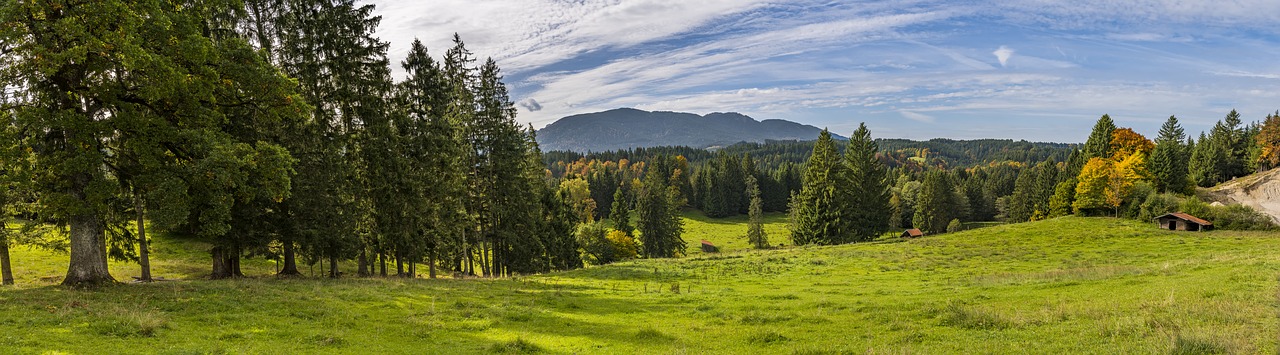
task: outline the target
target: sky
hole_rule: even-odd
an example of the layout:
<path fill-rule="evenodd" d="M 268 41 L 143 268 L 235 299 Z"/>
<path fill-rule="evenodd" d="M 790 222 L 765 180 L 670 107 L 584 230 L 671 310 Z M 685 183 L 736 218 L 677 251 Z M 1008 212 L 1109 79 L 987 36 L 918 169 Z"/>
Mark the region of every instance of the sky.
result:
<path fill-rule="evenodd" d="M 1247 122 L 1258 121 L 1280 108 L 1280 0 L 1008 0 L 1004 1 L 662 0 L 367 0 L 383 18 L 378 36 L 389 42 L 394 71 L 416 37 L 438 58 L 448 47 L 455 31 L 478 58 L 492 57 L 502 69 L 521 122 L 540 128 L 565 116 L 623 107 L 696 113 L 739 112 L 760 119 L 785 119 L 826 128 L 845 136 L 864 121 L 877 138 L 1023 139 L 1033 141 L 1082 142 L 1100 115 L 1108 114 L 1122 127 L 1131 127 L 1152 139 L 1169 115 L 1176 115 L 1190 135 L 1205 131 L 1235 108 Z"/>

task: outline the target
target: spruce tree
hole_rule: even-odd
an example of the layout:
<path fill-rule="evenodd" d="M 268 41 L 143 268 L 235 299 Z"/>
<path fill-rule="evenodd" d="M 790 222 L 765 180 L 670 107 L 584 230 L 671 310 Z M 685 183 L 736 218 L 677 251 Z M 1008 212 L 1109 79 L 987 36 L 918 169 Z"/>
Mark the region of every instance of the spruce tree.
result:
<path fill-rule="evenodd" d="M 1096 123 L 1091 133 L 1082 150 L 1078 162 L 1086 162 L 1092 158 L 1098 157 L 1103 158 L 1111 158 L 1110 145 L 1113 133 L 1117 128 L 1113 120 L 1105 113 Z"/>
<path fill-rule="evenodd" d="M 635 228 L 631 225 L 630 206 L 621 188 L 616 188 L 613 197 L 613 204 L 611 207 L 612 212 L 610 217 L 614 224 L 614 229 L 620 231 L 632 236 Z"/>
<path fill-rule="evenodd" d="M 1184 131 L 1179 124 L 1176 116 L 1171 116 L 1162 126 L 1156 141 L 1156 146 L 1150 158 L 1149 166 L 1153 177 L 1153 186 L 1160 192 L 1185 192 L 1187 184 L 1188 166 L 1188 157 L 1183 142 L 1186 138 Z"/>
<path fill-rule="evenodd" d="M 667 172 L 672 171 L 668 157 L 661 156 L 655 160 L 646 173 L 637 200 L 638 227 L 644 256 L 648 258 L 666 258 L 684 255 L 686 246 L 681 236 L 683 225 L 679 212 L 679 206 L 675 200 L 678 195 L 678 188 L 670 185 L 670 180 Z"/>
<path fill-rule="evenodd" d="M 1199 139 L 1195 141 L 1189 162 L 1188 170 L 1189 180 L 1197 186 L 1204 187 L 1210 187 L 1222 181 L 1223 177 L 1221 168 L 1226 164 L 1222 163 L 1227 159 L 1227 154 L 1223 146 L 1210 137 L 1201 132 Z"/>
<path fill-rule="evenodd" d="M 795 245 L 817 244 L 830 245 L 847 239 L 846 235 L 850 233 L 846 223 L 842 218 L 843 207 L 838 185 L 845 168 L 836 150 L 835 142 L 828 131 L 824 129 L 821 133 L 806 164 L 802 187 L 798 195 L 792 198 L 791 238 Z"/>
<path fill-rule="evenodd" d="M 746 178 L 747 189 L 746 193 L 750 198 L 748 215 L 749 219 L 747 237 L 748 241 L 757 249 L 766 249 L 770 246 L 765 232 L 763 229 L 763 220 L 762 201 L 756 178 L 748 174 Z"/>
<path fill-rule="evenodd" d="M 837 188 L 846 192 L 842 197 L 844 201 L 840 205 L 843 209 L 841 217 L 846 225 L 849 239 L 837 242 L 845 242 L 870 241 L 888 230 L 891 212 L 889 203 L 890 197 L 886 168 L 877 158 L 877 147 L 864 122 L 851 136 L 842 161 L 844 174 Z"/>
<path fill-rule="evenodd" d="M 946 172 L 934 171 L 926 174 L 919 193 L 916 211 L 913 220 L 913 226 L 928 233 L 945 233 L 950 220 L 956 218 L 955 208 L 956 204 L 955 193 L 951 177 Z"/>

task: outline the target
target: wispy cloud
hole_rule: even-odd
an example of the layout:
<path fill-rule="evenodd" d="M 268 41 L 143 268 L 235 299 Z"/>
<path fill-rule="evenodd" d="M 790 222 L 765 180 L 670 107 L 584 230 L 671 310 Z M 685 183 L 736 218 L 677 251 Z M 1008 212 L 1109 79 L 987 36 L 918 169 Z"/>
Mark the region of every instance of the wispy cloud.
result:
<path fill-rule="evenodd" d="M 458 31 L 478 56 L 493 56 L 505 70 L 522 120 L 540 126 L 567 115 L 623 107 L 693 112 L 736 111 L 762 118 L 785 118 L 841 130 L 866 120 L 880 135 L 920 138 L 943 136 L 962 138 L 993 137 L 1078 141 L 1099 114 L 1108 113 L 1141 131 L 1154 131 L 1162 117 L 1176 113 L 1193 132 L 1208 126 L 1232 108 L 1261 115 L 1280 106 L 1280 93 L 1273 89 L 1280 67 L 1273 61 L 1280 53 L 1280 3 L 1272 0 L 1187 1 L 1139 0 L 1019 0 L 993 3 L 932 0 L 787 1 L 743 0 L 437 0 L 420 2 L 375 0 L 384 19 L 381 35 L 392 42 L 393 59 L 401 57 L 411 39 L 420 36 L 437 55 L 449 46 L 449 35 Z"/>

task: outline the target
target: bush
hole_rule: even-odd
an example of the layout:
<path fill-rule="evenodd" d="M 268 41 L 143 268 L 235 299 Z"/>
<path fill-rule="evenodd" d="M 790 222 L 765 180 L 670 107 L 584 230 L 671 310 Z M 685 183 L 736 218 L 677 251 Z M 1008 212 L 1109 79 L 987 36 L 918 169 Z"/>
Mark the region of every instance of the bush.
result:
<path fill-rule="evenodd" d="M 952 219 L 947 226 L 946 229 L 947 232 L 950 233 L 958 232 L 963 230 L 963 224 L 957 219 Z"/>
<path fill-rule="evenodd" d="M 632 258 L 637 256 L 638 248 L 635 238 L 623 232 L 607 228 L 604 223 L 596 222 L 580 224 L 575 235 L 582 247 L 583 259 L 588 262 L 595 265 L 601 265 Z"/>
<path fill-rule="evenodd" d="M 1212 206 L 1196 198 L 1188 198 L 1181 203 L 1180 210 L 1188 214 L 1205 219 L 1213 223 L 1215 228 L 1227 230 L 1273 230 L 1277 228 L 1272 222 L 1271 218 L 1247 206 L 1239 205 Z"/>
<path fill-rule="evenodd" d="M 612 230 L 607 234 L 607 238 L 612 245 L 619 260 L 634 258 L 638 256 L 638 249 L 635 238 L 625 232 L 617 230 Z"/>
<path fill-rule="evenodd" d="M 1172 194 L 1164 193 L 1166 194 L 1153 194 L 1147 197 L 1145 201 L 1140 204 L 1140 212 L 1137 217 L 1140 220 L 1148 221 L 1165 214 L 1178 211 L 1181 203 L 1182 199 Z"/>

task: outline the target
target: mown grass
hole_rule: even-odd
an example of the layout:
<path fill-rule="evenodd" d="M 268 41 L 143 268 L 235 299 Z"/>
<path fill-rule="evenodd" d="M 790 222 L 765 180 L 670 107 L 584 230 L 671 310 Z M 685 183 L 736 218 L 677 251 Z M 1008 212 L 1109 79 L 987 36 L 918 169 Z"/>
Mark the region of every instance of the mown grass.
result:
<path fill-rule="evenodd" d="M 901 242 L 734 252 L 666 260 L 640 260 L 568 272 L 498 280 L 310 279 L 255 278 L 223 281 L 189 281 L 110 286 L 96 291 L 63 289 L 27 275 L 17 288 L 0 290 L 0 352 L 29 353 L 509 353 L 765 353 L 798 354 L 888 353 L 1276 353 L 1280 322 L 1280 251 L 1275 234 L 1242 232 L 1179 233 L 1159 230 L 1153 225 L 1117 219 L 1068 217 L 1032 223 L 998 226 Z M 32 273 L 33 257 L 63 258 L 19 249 L 14 255 L 19 276 Z M 204 269 L 205 259 L 198 251 L 165 261 Z M 198 243 L 157 241 L 175 248 L 199 247 Z M 254 265 L 257 275 L 270 272 L 270 263 Z"/>

